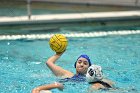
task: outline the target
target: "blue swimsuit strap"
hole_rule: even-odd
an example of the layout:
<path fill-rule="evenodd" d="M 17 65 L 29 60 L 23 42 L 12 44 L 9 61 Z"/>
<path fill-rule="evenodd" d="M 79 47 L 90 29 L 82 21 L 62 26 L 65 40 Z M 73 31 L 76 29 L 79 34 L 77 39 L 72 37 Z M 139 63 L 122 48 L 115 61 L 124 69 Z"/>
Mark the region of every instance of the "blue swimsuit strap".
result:
<path fill-rule="evenodd" d="M 70 81 L 77 82 L 82 82 L 86 81 L 85 75 L 77 74 L 79 75 L 75 74 L 73 77 L 69 78 L 65 78 L 60 80 L 59 82 L 66 82 Z"/>

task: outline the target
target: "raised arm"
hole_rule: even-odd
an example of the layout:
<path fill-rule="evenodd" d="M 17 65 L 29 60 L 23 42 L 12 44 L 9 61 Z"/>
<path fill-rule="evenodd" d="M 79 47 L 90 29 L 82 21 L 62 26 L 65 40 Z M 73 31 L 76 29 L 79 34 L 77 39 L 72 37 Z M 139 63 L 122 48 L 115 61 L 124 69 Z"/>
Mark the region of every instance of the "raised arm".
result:
<path fill-rule="evenodd" d="M 74 74 L 69 71 L 66 70 L 61 67 L 56 65 L 55 62 L 60 58 L 63 53 L 56 53 L 56 54 L 49 58 L 46 63 L 47 65 L 50 69 L 56 76 L 65 77 L 72 77 Z"/>

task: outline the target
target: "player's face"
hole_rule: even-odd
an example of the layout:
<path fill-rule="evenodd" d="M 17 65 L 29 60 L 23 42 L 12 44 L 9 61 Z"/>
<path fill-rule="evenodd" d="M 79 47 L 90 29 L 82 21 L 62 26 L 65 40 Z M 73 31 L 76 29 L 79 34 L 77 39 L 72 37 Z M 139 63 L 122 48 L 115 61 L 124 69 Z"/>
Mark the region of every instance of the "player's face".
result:
<path fill-rule="evenodd" d="M 84 74 L 86 74 L 87 70 L 89 66 L 89 63 L 87 59 L 81 57 L 81 58 L 78 59 L 76 63 L 76 69 L 77 73 Z"/>

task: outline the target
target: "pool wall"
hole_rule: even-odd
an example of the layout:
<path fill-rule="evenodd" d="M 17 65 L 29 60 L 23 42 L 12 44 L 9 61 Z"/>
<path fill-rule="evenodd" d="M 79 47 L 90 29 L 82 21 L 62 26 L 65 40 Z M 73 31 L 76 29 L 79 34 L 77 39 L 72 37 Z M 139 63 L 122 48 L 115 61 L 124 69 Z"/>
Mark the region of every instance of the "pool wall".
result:
<path fill-rule="evenodd" d="M 127 6 L 140 7 L 140 0 L 31 0 L 34 1 L 42 2 L 40 1 L 45 2 L 60 3 L 75 4 L 79 4 L 94 5 L 110 5 L 114 6 L 112 5 L 123 6 Z"/>
<path fill-rule="evenodd" d="M 85 26 L 90 26 L 94 28 L 92 29 L 96 31 L 99 30 L 111 30 L 113 27 L 113 30 L 117 30 L 121 28 L 123 30 L 130 29 L 134 30 L 140 27 L 140 13 L 139 8 L 129 7 L 122 7 L 110 6 L 112 7 L 104 6 L 93 5 L 89 6 L 68 4 L 56 4 L 58 3 L 53 4 L 46 1 L 44 2 L 35 2 L 39 0 L 33 0 L 33 2 L 31 2 L 31 9 L 32 15 L 30 15 L 30 20 L 27 11 L 27 2 L 24 1 L 26 0 L 20 0 L 25 2 L 20 2 L 16 0 L 13 0 L 13 2 L 10 2 L 6 0 L 2 0 L 0 4 L 0 34 L 10 34 L 10 33 L 14 34 L 16 33 L 9 30 L 15 30 L 19 32 L 23 33 L 27 31 L 32 32 L 37 32 L 53 31 L 61 29 L 61 27 L 73 27 L 77 25 L 82 27 Z"/>
<path fill-rule="evenodd" d="M 77 13 L 61 14 L 57 14 L 53 15 L 55 14 L 43 15 L 32 15 L 30 19 L 28 19 L 28 16 L 12 17 L 0 17 L 0 26 L 9 25 L 26 25 L 24 24 L 28 25 L 41 24 L 58 24 L 73 23 L 78 22 L 76 23 L 83 22 L 100 22 L 117 21 L 123 21 L 140 20 L 140 11 L 120 11 L 118 12 L 106 12 L 90 13 Z"/>

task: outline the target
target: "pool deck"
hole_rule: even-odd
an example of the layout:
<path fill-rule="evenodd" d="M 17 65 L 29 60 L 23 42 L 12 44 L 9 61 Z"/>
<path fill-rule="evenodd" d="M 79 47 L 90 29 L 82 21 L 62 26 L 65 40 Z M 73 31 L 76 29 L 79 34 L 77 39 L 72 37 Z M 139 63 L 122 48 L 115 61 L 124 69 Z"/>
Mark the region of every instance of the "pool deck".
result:
<path fill-rule="evenodd" d="M 10 17 L 0 17 L 0 26 L 11 25 L 16 25 L 33 24 L 41 24 L 45 23 L 50 24 L 61 23 L 65 23 L 82 22 L 92 22 L 109 21 L 130 20 L 140 20 L 140 10 L 136 10 L 138 11 L 125 11 L 109 12 L 100 12 L 84 13 L 76 13 L 58 14 L 54 14 L 38 15 L 32 15 L 29 20 L 28 16 L 24 16 Z"/>

